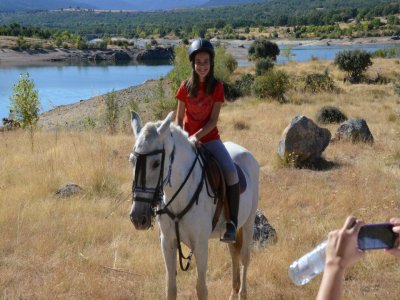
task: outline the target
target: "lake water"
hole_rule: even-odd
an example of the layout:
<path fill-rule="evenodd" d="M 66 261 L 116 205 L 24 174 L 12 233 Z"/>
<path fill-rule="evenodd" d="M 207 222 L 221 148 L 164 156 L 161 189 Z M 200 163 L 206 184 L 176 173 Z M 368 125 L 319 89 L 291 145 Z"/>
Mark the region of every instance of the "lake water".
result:
<path fill-rule="evenodd" d="M 64 104 L 70 104 L 115 90 L 119 90 L 138 85 L 149 79 L 157 79 L 164 76 L 172 69 L 172 65 L 162 65 L 158 66 L 150 65 L 119 65 L 97 66 L 56 66 L 34 67 L 16 67 L 2 68 L 0 64 L 0 119 L 9 115 L 9 99 L 12 94 L 13 85 L 17 83 L 21 74 L 28 72 L 38 91 L 42 106 L 42 111 L 46 111 L 56 106 Z"/>
<path fill-rule="evenodd" d="M 20 74 L 28 72 L 35 83 L 36 88 L 38 89 L 43 112 L 59 105 L 72 103 L 109 92 L 113 90 L 118 90 L 141 84 L 148 79 L 157 79 L 165 75 L 172 69 L 171 65 L 131 65 L 71 66 L 59 66 L 59 65 L 40 67 L 9 67 L 5 68 L 0 66 L 0 119 L 4 117 L 8 117 L 9 107 L 9 99 L 12 94 L 13 85 L 17 83 L 19 78 Z M 400 44 L 372 44 L 368 45 L 336 46 L 293 46 L 291 51 L 293 55 L 290 60 L 299 61 L 306 61 L 314 57 L 324 60 L 329 60 L 334 59 L 337 52 L 347 49 L 361 49 L 372 52 L 380 49 L 393 47 L 400 48 Z M 244 66 L 249 65 L 248 60 L 239 60 L 239 66 Z M 288 60 L 284 57 L 278 57 L 278 64 Z M 285 47 L 280 44 L 281 54 Z"/>

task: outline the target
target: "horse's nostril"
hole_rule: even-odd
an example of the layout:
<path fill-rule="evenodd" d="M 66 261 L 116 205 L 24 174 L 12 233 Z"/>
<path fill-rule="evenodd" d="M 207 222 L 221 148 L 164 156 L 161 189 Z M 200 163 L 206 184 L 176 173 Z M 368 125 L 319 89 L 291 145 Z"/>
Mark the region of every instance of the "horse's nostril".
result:
<path fill-rule="evenodd" d="M 145 215 L 144 217 L 143 215 L 141 224 L 144 225 L 147 223 L 147 219 Z"/>

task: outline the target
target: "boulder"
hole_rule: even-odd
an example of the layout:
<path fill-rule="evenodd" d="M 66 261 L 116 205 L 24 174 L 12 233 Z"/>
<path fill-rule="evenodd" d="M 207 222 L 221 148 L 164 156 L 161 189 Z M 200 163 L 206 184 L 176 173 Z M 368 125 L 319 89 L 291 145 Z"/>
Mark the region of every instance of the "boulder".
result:
<path fill-rule="evenodd" d="M 365 120 L 361 118 L 356 119 L 351 119 L 341 123 L 335 134 L 334 140 L 344 140 L 351 141 L 354 143 L 358 142 L 373 143 L 374 139 Z"/>
<path fill-rule="evenodd" d="M 131 60 L 131 56 L 126 52 L 121 50 L 120 51 L 116 51 L 111 57 L 114 61 L 127 61 Z"/>
<path fill-rule="evenodd" d="M 81 192 L 82 190 L 82 189 L 79 185 L 75 184 L 67 184 L 58 190 L 57 190 L 55 194 L 60 198 L 66 198 L 72 196 Z"/>
<path fill-rule="evenodd" d="M 156 60 L 170 60 L 174 58 L 174 54 L 173 49 L 172 47 L 165 47 L 167 48 L 161 47 L 156 47 L 156 48 L 144 50 L 139 52 L 135 54 L 135 58 L 137 61 Z"/>
<path fill-rule="evenodd" d="M 295 116 L 284 131 L 278 146 L 278 155 L 285 161 L 297 164 L 312 163 L 320 159 L 322 153 L 329 144 L 331 136 L 330 130 L 318 127 L 312 120 L 304 116 Z"/>
<path fill-rule="evenodd" d="M 270 244 L 275 244 L 277 241 L 277 237 L 276 230 L 270 224 L 268 220 L 264 215 L 261 210 L 257 209 L 254 223 L 253 228 L 253 244 L 259 244 L 260 246 L 264 246 Z"/>

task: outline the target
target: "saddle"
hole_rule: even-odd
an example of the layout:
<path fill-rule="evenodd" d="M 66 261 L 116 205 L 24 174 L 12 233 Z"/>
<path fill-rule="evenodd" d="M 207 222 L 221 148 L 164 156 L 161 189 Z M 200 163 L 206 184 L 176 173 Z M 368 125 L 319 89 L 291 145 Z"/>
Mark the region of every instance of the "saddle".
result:
<path fill-rule="evenodd" d="M 226 185 L 224 176 L 221 168 L 219 163 L 213 154 L 204 147 L 199 147 L 200 155 L 202 159 L 208 184 L 206 184 L 207 192 L 210 197 L 214 198 L 214 202 L 217 206 L 212 221 L 212 231 L 214 230 L 223 209 L 224 211 L 224 215 L 226 220 L 230 220 L 228 201 L 226 194 Z M 239 190 L 241 195 L 246 189 L 247 185 L 245 176 L 240 166 L 234 163 L 238 174 L 239 180 Z"/>

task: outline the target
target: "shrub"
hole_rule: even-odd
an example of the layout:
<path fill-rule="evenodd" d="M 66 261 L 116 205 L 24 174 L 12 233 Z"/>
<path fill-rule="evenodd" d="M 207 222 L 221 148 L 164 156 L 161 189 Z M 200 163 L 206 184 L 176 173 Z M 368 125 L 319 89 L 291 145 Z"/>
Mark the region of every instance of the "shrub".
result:
<path fill-rule="evenodd" d="M 155 97 L 157 100 L 151 107 L 154 118 L 158 120 L 165 118 L 168 113 L 173 110 L 175 110 L 177 104 L 177 100 L 174 98 L 168 98 L 166 97 L 163 85 L 163 81 L 164 80 L 160 79 L 157 86 L 155 93 Z"/>
<path fill-rule="evenodd" d="M 316 121 L 322 124 L 340 123 L 347 120 L 347 116 L 343 113 L 336 107 L 332 106 L 323 106 L 316 114 Z"/>
<path fill-rule="evenodd" d="M 224 91 L 225 99 L 229 101 L 232 101 L 242 96 L 242 95 L 239 88 L 235 85 L 237 84 L 232 84 L 225 82 L 224 83 Z"/>
<path fill-rule="evenodd" d="M 253 42 L 250 47 L 248 51 L 248 55 L 250 60 L 256 60 L 260 58 L 264 58 L 269 57 L 273 59 L 275 61 L 280 52 L 278 45 L 275 43 L 265 39 L 258 39 Z"/>
<path fill-rule="evenodd" d="M 338 66 L 340 70 L 345 71 L 350 82 L 356 83 L 360 82 L 361 77 L 368 67 L 372 65 L 371 54 L 363 50 L 355 49 L 357 50 L 348 50 L 342 51 L 337 53 L 334 62 L 334 64 Z"/>
<path fill-rule="evenodd" d="M 274 64 L 274 60 L 270 57 L 265 57 L 267 58 L 261 58 L 256 60 L 255 66 L 256 70 L 256 76 L 260 76 L 264 74 L 269 70 L 273 68 Z"/>
<path fill-rule="evenodd" d="M 119 117 L 119 113 L 120 109 L 117 101 L 115 91 L 114 93 L 114 89 L 112 92 L 107 94 L 105 100 L 106 109 L 105 112 L 105 122 L 108 127 L 111 134 L 115 134 Z"/>
<path fill-rule="evenodd" d="M 96 127 L 96 123 L 94 119 L 89 116 L 85 117 L 87 118 L 84 118 L 83 122 L 83 126 L 86 130 L 90 130 L 95 128 Z"/>
<path fill-rule="evenodd" d="M 255 96 L 259 98 L 265 98 L 270 97 L 278 99 L 281 103 L 286 102 L 284 97 L 284 93 L 288 90 L 289 86 L 289 76 L 283 71 L 277 70 L 279 71 L 270 70 L 262 76 L 256 77 L 253 86 L 253 91 Z"/>
<path fill-rule="evenodd" d="M 254 76 L 250 74 L 244 74 L 240 79 L 236 80 L 233 84 L 225 82 L 224 83 L 224 92 L 226 100 L 231 101 L 232 101 L 240 97 L 250 95 L 253 82 L 254 82 Z"/>
<path fill-rule="evenodd" d="M 251 74 L 243 74 L 240 79 L 236 80 L 234 85 L 239 89 L 241 97 L 242 96 L 246 96 L 250 95 L 252 90 L 252 86 L 254 82 L 254 76 Z"/>
<path fill-rule="evenodd" d="M 221 47 L 216 47 L 215 50 L 215 58 L 214 67 L 215 77 L 224 82 L 229 82 L 232 74 L 235 70 L 237 67 L 237 63 L 233 56 L 229 54 L 227 54 L 225 48 Z"/>
<path fill-rule="evenodd" d="M 330 77 L 328 73 L 321 74 L 317 73 L 311 73 L 313 74 L 308 74 L 305 78 L 305 84 L 304 89 L 307 91 L 314 93 L 322 91 L 333 91 L 335 87 L 333 81 Z"/>

